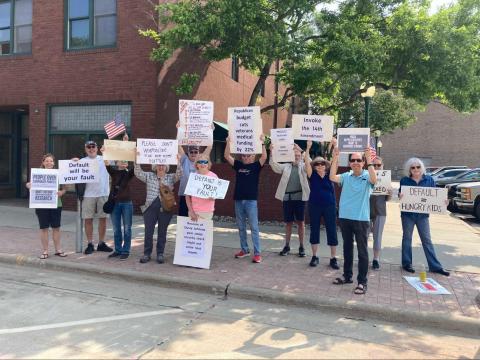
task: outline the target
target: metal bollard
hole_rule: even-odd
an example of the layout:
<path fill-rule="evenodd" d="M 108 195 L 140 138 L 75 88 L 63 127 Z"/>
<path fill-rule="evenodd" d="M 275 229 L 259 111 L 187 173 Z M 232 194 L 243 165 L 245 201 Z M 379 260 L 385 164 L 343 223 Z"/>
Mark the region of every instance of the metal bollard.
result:
<path fill-rule="evenodd" d="M 78 253 L 82 253 L 83 249 L 83 227 L 81 215 L 82 211 L 82 201 L 78 200 L 77 201 L 77 209 L 76 230 L 76 252 Z"/>

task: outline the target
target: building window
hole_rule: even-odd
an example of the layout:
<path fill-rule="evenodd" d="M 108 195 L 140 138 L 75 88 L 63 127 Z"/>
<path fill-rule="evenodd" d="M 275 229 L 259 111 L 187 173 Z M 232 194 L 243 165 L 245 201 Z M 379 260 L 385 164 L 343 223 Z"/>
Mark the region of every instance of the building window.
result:
<path fill-rule="evenodd" d="M 116 0 L 65 0 L 67 5 L 66 15 L 67 19 L 66 24 L 67 34 L 66 38 L 67 40 L 66 49 L 82 49 L 87 48 L 115 46 L 116 42 L 117 23 L 116 8 Z"/>
<path fill-rule="evenodd" d="M 232 58 L 232 63 L 231 74 L 231 78 L 237 82 L 239 81 L 239 62 L 237 57 L 235 56 L 233 57 Z"/>
<path fill-rule="evenodd" d="M 31 53 L 32 45 L 32 0 L 0 0 L 0 55 Z"/>

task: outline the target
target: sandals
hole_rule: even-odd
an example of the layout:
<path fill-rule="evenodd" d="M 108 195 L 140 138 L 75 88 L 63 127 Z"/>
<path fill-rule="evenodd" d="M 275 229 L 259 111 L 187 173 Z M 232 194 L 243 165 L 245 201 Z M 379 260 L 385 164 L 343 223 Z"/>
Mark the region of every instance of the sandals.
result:
<path fill-rule="evenodd" d="M 66 255 L 63 251 L 59 251 L 61 252 L 57 252 L 53 255 L 57 256 L 62 257 L 67 257 L 67 253 Z"/>
<path fill-rule="evenodd" d="M 367 285 L 365 284 L 358 284 L 356 288 L 354 290 L 354 294 L 358 295 L 362 295 L 366 294 L 367 290 Z"/>
<path fill-rule="evenodd" d="M 353 280 L 349 279 L 341 278 L 337 277 L 333 282 L 333 284 L 338 285 L 350 284 L 353 283 Z"/>
<path fill-rule="evenodd" d="M 40 255 L 39 258 L 40 259 L 47 259 L 49 257 L 48 253 L 44 253 Z"/>

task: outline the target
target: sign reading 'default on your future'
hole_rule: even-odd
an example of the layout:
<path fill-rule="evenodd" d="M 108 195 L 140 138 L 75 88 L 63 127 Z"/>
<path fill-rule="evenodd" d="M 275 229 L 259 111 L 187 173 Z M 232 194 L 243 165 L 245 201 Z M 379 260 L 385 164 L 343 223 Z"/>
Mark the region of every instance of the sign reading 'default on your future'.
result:
<path fill-rule="evenodd" d="M 29 205 L 29 208 L 57 208 L 58 194 L 57 195 L 58 187 L 58 169 L 46 169 L 32 168 L 31 173 Z"/>
<path fill-rule="evenodd" d="M 255 106 L 253 107 L 238 107 L 228 108 L 228 121 L 230 144 L 230 152 L 236 154 L 262 154 L 262 147 L 260 139 L 262 132 L 262 122 L 260 112 L 260 107 Z"/>
<path fill-rule="evenodd" d="M 340 152 L 345 153 L 364 152 L 366 148 L 369 148 L 370 128 L 339 128 L 337 131 L 337 145 Z"/>
<path fill-rule="evenodd" d="M 294 114 L 292 117 L 292 126 L 294 139 L 301 140 L 309 140 L 322 142 L 331 141 L 333 134 L 333 116 L 321 115 L 304 115 Z"/>
<path fill-rule="evenodd" d="M 402 197 L 400 201 L 400 210 L 404 212 L 408 212 L 438 214 L 447 214 L 446 204 L 447 196 L 447 189 L 445 188 L 426 187 L 402 186 L 401 191 Z"/>
<path fill-rule="evenodd" d="M 173 263 L 179 265 L 194 267 L 198 268 L 209 269 L 211 260 L 213 243 L 213 220 L 208 220 L 200 219 L 197 221 L 193 221 L 188 217 L 177 216 L 177 225 L 175 251 Z"/>
<path fill-rule="evenodd" d="M 59 183 L 62 184 L 93 183 L 98 182 L 98 162 L 96 159 L 84 158 L 77 161 L 69 160 L 59 160 Z"/>
<path fill-rule="evenodd" d="M 178 140 L 160 139 L 149 139 L 139 138 L 137 141 L 137 157 L 136 164 L 148 164 L 171 165 L 177 165 L 178 144 Z"/>
<path fill-rule="evenodd" d="M 207 176 L 195 173 L 191 173 L 188 180 L 185 191 L 185 194 L 197 197 L 206 199 L 210 198 L 219 199 L 224 199 L 228 190 L 229 182 L 228 180 L 224 180 L 209 176 Z"/>

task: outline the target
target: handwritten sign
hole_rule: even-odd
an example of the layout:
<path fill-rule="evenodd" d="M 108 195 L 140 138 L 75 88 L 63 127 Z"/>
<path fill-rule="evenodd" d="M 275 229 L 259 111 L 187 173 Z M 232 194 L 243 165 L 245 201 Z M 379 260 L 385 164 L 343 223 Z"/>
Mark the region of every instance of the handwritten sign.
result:
<path fill-rule="evenodd" d="M 400 210 L 404 212 L 424 213 L 441 214 L 446 214 L 447 212 L 446 206 L 447 196 L 447 188 L 426 187 L 406 186 L 402 186 L 401 189 L 402 197 L 400 201 Z"/>
<path fill-rule="evenodd" d="M 180 145 L 187 145 L 208 146 L 213 144 L 213 131 L 212 127 L 214 110 L 214 103 L 209 101 L 187 100 L 179 100 L 179 126 L 177 134 L 177 139 Z"/>
<path fill-rule="evenodd" d="M 292 128 L 282 128 L 280 129 L 271 129 L 271 139 L 273 146 L 272 155 L 274 162 L 293 162 L 295 159 L 294 151 L 293 149 L 294 145 L 293 132 Z"/>
<path fill-rule="evenodd" d="M 43 169 L 31 168 L 31 183 L 29 203 L 29 208 L 57 208 L 58 196 L 57 192 L 58 190 L 58 180 L 59 178 L 57 169 Z"/>
<path fill-rule="evenodd" d="M 200 219 L 197 221 L 193 221 L 188 217 L 177 216 L 177 225 L 175 251 L 173 264 L 206 269 L 210 268 L 213 243 L 213 220 L 208 220 Z"/>
<path fill-rule="evenodd" d="M 371 195 L 388 195 L 388 191 L 391 190 L 391 170 L 380 170 L 376 171 L 377 181 L 374 187 L 373 191 Z"/>
<path fill-rule="evenodd" d="M 370 128 L 339 128 L 337 132 L 337 141 L 338 147 L 340 152 L 348 153 L 361 152 L 363 153 L 369 146 Z"/>
<path fill-rule="evenodd" d="M 99 176 L 98 161 L 95 159 L 83 158 L 78 161 L 64 160 L 59 160 L 59 183 L 62 184 L 95 183 L 99 181 Z"/>
<path fill-rule="evenodd" d="M 148 139 L 139 138 L 137 141 L 137 157 L 136 164 L 152 164 L 173 165 L 177 165 L 178 144 L 178 140 L 151 139 Z"/>
<path fill-rule="evenodd" d="M 102 155 L 104 160 L 114 160 L 135 161 L 136 157 L 136 142 L 127 141 L 111 140 L 104 140 L 104 150 Z"/>
<path fill-rule="evenodd" d="M 197 173 L 191 173 L 188 180 L 185 191 L 185 194 L 198 197 L 208 199 L 206 198 L 224 199 L 228 190 L 229 185 L 229 181 L 220 179 L 214 177 L 202 175 Z"/>
<path fill-rule="evenodd" d="M 324 142 L 327 141 L 331 141 L 333 134 L 333 122 L 334 118 L 333 116 L 319 115 L 304 115 L 294 114 L 292 117 L 292 126 L 294 139 L 303 140 L 308 140 Z"/>
<path fill-rule="evenodd" d="M 262 147 L 260 139 L 260 135 L 262 134 L 262 122 L 260 114 L 260 107 L 236 107 L 228 109 L 228 126 L 230 130 L 229 134 L 230 140 L 230 149 L 231 153 L 242 154 L 258 154 L 262 153 Z"/>

